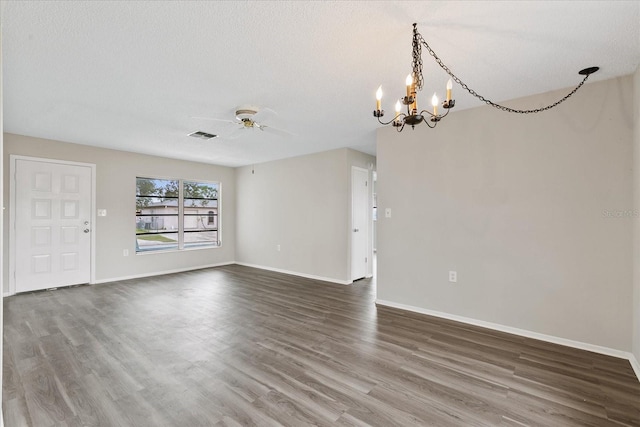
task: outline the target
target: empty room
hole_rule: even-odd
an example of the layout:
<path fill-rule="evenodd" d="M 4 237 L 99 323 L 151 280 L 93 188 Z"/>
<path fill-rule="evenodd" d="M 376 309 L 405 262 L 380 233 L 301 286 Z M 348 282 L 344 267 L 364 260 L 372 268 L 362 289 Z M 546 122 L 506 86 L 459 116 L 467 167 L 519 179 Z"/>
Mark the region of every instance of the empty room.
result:
<path fill-rule="evenodd" d="M 2 303 L 0 307 L 2 411 L 0 427 L 150 426 L 640 426 L 640 1 L 0 1 L 0 195 Z"/>

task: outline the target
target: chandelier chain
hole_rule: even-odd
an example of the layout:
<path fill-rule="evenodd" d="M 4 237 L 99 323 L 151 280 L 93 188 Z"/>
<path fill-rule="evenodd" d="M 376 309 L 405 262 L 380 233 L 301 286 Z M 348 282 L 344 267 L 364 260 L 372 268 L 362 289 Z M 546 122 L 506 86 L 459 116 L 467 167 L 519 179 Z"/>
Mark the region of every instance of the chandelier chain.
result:
<path fill-rule="evenodd" d="M 522 114 L 538 113 L 555 107 L 569 98 L 581 88 L 588 78 L 590 74 L 586 74 L 582 81 L 568 94 L 554 103 L 542 108 L 522 110 L 510 108 L 494 102 L 482 96 L 469 87 L 449 69 L 437 55 L 424 39 L 421 34 L 417 32 L 416 26 L 414 24 L 413 49 L 413 68 L 414 80 L 416 83 L 417 90 L 421 90 L 423 82 L 422 70 L 421 45 L 425 46 L 429 53 L 443 70 L 458 84 L 472 95 L 486 104 L 506 112 Z"/>
<path fill-rule="evenodd" d="M 417 91 L 422 90 L 424 81 L 423 77 L 422 68 L 423 67 L 422 56 L 421 41 L 425 41 L 419 33 L 418 33 L 416 25 L 414 24 L 413 34 L 412 53 L 412 75 Z M 430 48 L 427 46 L 428 50 Z"/>

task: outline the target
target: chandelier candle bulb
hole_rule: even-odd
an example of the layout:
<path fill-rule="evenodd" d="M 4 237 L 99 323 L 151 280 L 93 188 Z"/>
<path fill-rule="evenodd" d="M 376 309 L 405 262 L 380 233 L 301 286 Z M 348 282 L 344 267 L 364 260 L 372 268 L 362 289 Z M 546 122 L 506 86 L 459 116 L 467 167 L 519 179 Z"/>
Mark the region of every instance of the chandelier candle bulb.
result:
<path fill-rule="evenodd" d="M 437 116 L 437 109 L 438 99 L 436 94 L 435 92 L 432 98 L 433 112 L 434 116 Z"/>
<path fill-rule="evenodd" d="M 405 82 L 407 87 L 407 97 L 408 99 L 411 95 L 413 83 L 413 79 L 411 75 L 408 75 Z"/>
<path fill-rule="evenodd" d="M 382 90 L 380 85 L 376 92 L 376 110 L 381 110 L 381 106 Z"/>
<path fill-rule="evenodd" d="M 412 79 L 411 94 L 411 95 L 413 99 L 412 110 L 412 114 L 417 114 L 418 107 L 417 104 L 417 100 L 416 83 L 414 79 Z"/>
<path fill-rule="evenodd" d="M 453 80 L 449 79 L 446 86 L 446 100 L 448 103 L 451 99 L 452 87 L 452 81 Z"/>
<path fill-rule="evenodd" d="M 398 100 L 395 105 L 395 115 L 393 121 L 393 126 L 398 128 L 402 126 L 402 122 L 400 119 L 402 104 L 400 100 Z"/>

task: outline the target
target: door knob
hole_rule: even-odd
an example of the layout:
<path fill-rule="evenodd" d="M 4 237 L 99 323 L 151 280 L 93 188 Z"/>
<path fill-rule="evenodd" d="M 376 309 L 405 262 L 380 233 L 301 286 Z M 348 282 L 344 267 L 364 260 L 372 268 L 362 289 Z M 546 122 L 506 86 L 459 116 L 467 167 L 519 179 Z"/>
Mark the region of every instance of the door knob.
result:
<path fill-rule="evenodd" d="M 89 227 L 88 229 L 87 227 L 85 230 L 84 228 L 84 233 L 89 233 L 90 231 Z"/>
<path fill-rule="evenodd" d="M 359 232 L 359 230 L 360 229 L 356 228 L 352 231 L 357 232 Z"/>

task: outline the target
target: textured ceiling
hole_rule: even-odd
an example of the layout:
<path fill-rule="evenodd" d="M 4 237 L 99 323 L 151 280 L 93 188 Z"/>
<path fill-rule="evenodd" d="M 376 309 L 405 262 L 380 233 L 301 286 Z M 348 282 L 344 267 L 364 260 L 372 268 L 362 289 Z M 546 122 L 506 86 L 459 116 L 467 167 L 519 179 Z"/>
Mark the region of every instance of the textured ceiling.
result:
<path fill-rule="evenodd" d="M 176 2 L 137 1 L 123 2 L 76 1 L 70 2 L 2 1 L 4 128 L 6 132 L 231 166 L 243 165 L 342 147 L 374 153 L 377 123 L 370 112 L 375 108 L 374 91 L 382 83 L 386 95 L 383 106 L 388 112 L 404 90 L 403 82 L 411 66 L 411 25 L 414 21 L 429 44 L 462 80 L 484 96 L 499 101 L 571 86 L 581 81 L 576 71 L 596 64 L 602 70 L 590 78 L 590 82 L 633 73 L 640 63 L 640 1 L 528 1 L 312 2 Z M 236 107 L 252 105 L 276 111 L 264 114 L 264 124 L 290 132 L 286 134 L 247 129 L 230 133 L 234 125 L 194 117 L 232 119 Z M 425 90 L 418 96 L 424 106 L 435 90 L 442 96 L 447 77 L 424 52 Z M 457 110 L 478 106 L 478 102 L 454 86 Z M 186 136 L 196 130 L 222 135 L 207 142 Z"/>

